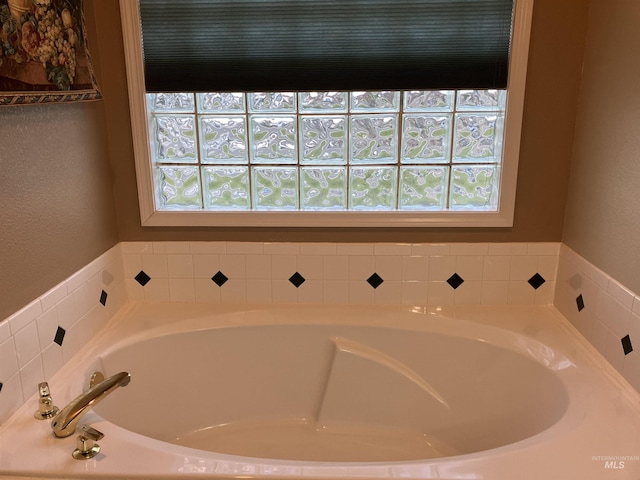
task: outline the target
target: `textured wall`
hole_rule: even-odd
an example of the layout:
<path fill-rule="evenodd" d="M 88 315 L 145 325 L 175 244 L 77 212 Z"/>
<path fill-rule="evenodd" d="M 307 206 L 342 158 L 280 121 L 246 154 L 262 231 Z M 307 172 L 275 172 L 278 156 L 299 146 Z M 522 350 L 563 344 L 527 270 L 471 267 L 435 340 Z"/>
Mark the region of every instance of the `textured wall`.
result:
<path fill-rule="evenodd" d="M 640 186 L 640 98 L 637 81 L 640 76 L 640 2 L 633 0 L 592 0 L 585 54 L 584 75 L 581 90 L 564 237 L 564 242 L 586 259 L 635 292 L 640 292 L 640 251 L 638 247 L 640 238 L 640 210 L 637 203 Z"/>
<path fill-rule="evenodd" d="M 0 108 L 0 303 L 0 320 L 10 315 L 57 284 L 113 246 L 118 241 L 112 187 L 112 181 L 107 154 L 106 129 L 104 119 L 104 101 L 87 103 L 21 106 Z M 99 53 L 95 44 L 92 2 L 85 2 L 90 49 L 95 61 L 99 63 Z"/>
<path fill-rule="evenodd" d="M 569 165 L 588 5 L 584 0 L 536 0 L 535 4 L 526 95 L 515 220 L 513 229 L 307 229 L 285 228 L 141 228 L 139 217 L 122 45 L 117 0 L 102 0 L 95 3 L 98 37 L 101 51 L 110 53 L 102 57 L 103 79 L 110 157 L 116 174 L 114 187 L 121 240 L 231 240 L 254 241 L 336 241 L 343 242 L 366 241 L 424 242 L 485 241 L 497 242 L 528 241 L 560 241 L 562 233 L 564 208 L 566 199 Z"/>

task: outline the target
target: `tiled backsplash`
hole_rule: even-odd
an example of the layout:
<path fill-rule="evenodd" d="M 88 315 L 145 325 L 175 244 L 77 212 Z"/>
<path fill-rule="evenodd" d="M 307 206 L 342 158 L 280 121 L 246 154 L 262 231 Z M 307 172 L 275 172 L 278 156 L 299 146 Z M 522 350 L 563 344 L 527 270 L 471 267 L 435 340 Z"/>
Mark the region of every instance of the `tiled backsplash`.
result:
<path fill-rule="evenodd" d="M 554 304 L 561 314 L 571 322 L 582 334 L 636 389 L 640 392 L 640 297 L 594 266 L 563 244 L 560 250 L 556 290 Z"/>
<path fill-rule="evenodd" d="M 328 304 L 550 304 L 553 298 L 559 243 L 386 244 L 382 243 L 345 244 L 335 243 L 147 242 L 121 243 L 127 291 L 130 300 L 152 300 L 186 302 L 209 302 L 267 304 L 313 303 Z"/>
<path fill-rule="evenodd" d="M 197 242 L 122 242 L 0 324 L 0 424 L 35 392 L 38 382 L 49 379 L 128 300 L 265 304 L 312 303 L 339 304 L 548 304 L 555 303 L 558 308 L 635 387 L 640 390 L 640 348 L 634 350 L 634 342 L 640 342 L 640 299 L 559 243 L 455 243 L 445 244 Z"/>
<path fill-rule="evenodd" d="M 0 321 L 0 423 L 4 422 L 19 406 L 36 392 L 38 383 L 51 378 L 65 362 L 69 360 L 106 322 L 127 300 L 119 245 L 111 249 L 7 319 Z"/>

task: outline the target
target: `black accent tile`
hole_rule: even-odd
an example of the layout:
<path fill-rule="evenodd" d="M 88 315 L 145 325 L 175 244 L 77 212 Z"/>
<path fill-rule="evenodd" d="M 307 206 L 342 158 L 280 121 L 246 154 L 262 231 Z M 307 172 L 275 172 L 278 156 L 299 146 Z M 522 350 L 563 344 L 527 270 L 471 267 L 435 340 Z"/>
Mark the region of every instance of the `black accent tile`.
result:
<path fill-rule="evenodd" d="M 299 288 L 306 280 L 300 273 L 296 272 L 289 279 L 290 282 L 297 288 Z"/>
<path fill-rule="evenodd" d="M 3 385 L 1 381 L 0 383 L 0 393 L 2 390 Z"/>
<path fill-rule="evenodd" d="M 55 335 L 54 342 L 60 346 L 62 346 L 66 332 L 62 327 L 58 327 Z"/>
<path fill-rule="evenodd" d="M 135 279 L 138 283 L 144 287 L 151 279 L 145 272 L 141 270 L 136 276 Z"/>
<path fill-rule="evenodd" d="M 623 348 L 624 354 L 627 355 L 633 351 L 633 349 L 629 335 L 626 335 L 625 337 L 621 339 L 621 341 Z"/>
<path fill-rule="evenodd" d="M 583 310 L 585 307 L 584 300 L 582 296 L 582 294 L 580 294 L 576 299 L 577 308 L 579 312 Z"/>
<path fill-rule="evenodd" d="M 221 287 L 228 281 L 228 277 L 227 277 L 220 271 L 219 271 L 210 279 L 215 283 L 220 287 Z"/>
<path fill-rule="evenodd" d="M 367 280 L 367 281 L 370 285 L 372 287 L 375 289 L 379 287 L 384 281 L 378 274 L 374 272 Z"/>
<path fill-rule="evenodd" d="M 538 273 L 537 273 L 531 277 L 528 281 L 529 284 L 536 290 L 546 282 L 546 280 Z"/>
<path fill-rule="evenodd" d="M 464 279 L 456 273 L 455 272 L 452 276 L 447 279 L 447 283 L 454 289 L 456 289 L 461 285 L 464 283 Z"/>
<path fill-rule="evenodd" d="M 104 290 L 102 290 L 99 302 L 104 306 L 106 306 L 106 303 L 108 295 Z"/>

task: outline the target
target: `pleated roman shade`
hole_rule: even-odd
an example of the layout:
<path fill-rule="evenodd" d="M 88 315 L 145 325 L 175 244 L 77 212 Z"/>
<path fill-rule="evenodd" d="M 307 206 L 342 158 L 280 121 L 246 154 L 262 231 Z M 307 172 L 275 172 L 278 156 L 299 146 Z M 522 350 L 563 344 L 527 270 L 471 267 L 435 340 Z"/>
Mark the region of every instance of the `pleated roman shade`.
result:
<path fill-rule="evenodd" d="M 146 88 L 150 92 L 207 91 L 309 91 L 468 88 L 506 88 L 514 0 L 148 0 L 140 0 Z"/>

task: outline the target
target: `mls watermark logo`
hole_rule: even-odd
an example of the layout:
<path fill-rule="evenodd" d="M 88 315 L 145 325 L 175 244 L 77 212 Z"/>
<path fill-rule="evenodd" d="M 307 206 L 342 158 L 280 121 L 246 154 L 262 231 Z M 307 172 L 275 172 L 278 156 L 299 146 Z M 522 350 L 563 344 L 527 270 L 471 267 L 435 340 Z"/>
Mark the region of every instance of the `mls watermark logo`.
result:
<path fill-rule="evenodd" d="M 634 462 L 640 461 L 640 456 L 592 456 L 592 461 L 602 462 L 605 470 L 621 470 L 625 468 L 625 463 Z"/>

